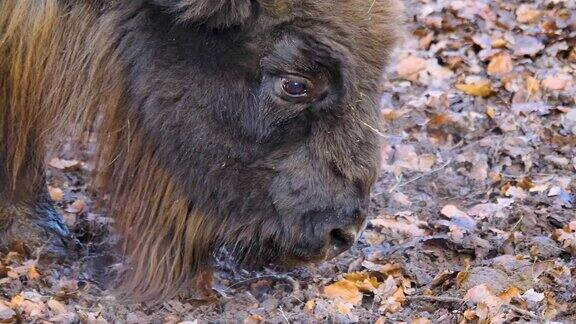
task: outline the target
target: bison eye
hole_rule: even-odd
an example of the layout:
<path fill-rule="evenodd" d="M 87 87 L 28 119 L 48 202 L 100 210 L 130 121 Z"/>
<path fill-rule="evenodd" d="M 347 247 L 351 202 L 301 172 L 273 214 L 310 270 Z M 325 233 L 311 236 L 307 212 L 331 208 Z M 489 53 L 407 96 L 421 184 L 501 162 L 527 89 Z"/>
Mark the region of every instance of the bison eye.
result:
<path fill-rule="evenodd" d="M 301 80 L 296 80 L 288 78 L 283 78 L 282 81 L 282 88 L 285 93 L 290 97 L 298 98 L 300 97 L 304 97 L 308 95 L 308 85 L 304 82 L 299 81 Z"/>
<path fill-rule="evenodd" d="M 316 89 L 314 83 L 308 78 L 298 75 L 283 75 L 274 79 L 274 90 L 279 97 L 287 101 L 294 103 L 301 103 L 305 101 L 309 101 L 316 96 Z"/>

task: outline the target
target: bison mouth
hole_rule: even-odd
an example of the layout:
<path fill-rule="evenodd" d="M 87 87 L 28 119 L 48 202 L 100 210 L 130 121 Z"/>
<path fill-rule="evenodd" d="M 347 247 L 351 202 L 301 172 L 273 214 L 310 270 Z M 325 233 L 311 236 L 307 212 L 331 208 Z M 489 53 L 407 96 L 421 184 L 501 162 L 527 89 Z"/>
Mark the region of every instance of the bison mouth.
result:
<path fill-rule="evenodd" d="M 273 237 L 262 240 L 255 238 L 248 241 L 237 241 L 234 245 L 227 248 L 233 255 L 240 265 L 246 267 L 256 267 L 266 265 L 271 265 L 289 268 L 301 266 L 311 263 L 316 263 L 333 259 L 351 248 L 358 239 L 360 231 L 337 228 L 332 230 L 328 233 L 327 237 L 321 240 L 307 238 L 307 239 L 290 240 L 283 237 Z"/>

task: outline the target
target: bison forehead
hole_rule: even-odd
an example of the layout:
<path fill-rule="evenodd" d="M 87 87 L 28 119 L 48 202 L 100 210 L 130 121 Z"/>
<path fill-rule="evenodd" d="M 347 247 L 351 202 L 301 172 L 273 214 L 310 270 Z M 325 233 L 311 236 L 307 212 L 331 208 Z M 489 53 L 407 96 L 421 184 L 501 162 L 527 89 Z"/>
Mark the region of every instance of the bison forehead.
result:
<path fill-rule="evenodd" d="M 264 25 L 271 24 L 280 25 L 284 24 L 300 26 L 307 29 L 311 35 L 317 36 L 321 35 L 326 39 L 339 43 L 345 47 L 354 55 L 361 59 L 359 63 L 368 63 L 373 71 L 382 68 L 387 62 L 389 52 L 398 40 L 398 27 L 402 22 L 403 18 L 401 4 L 395 0 L 260 0 L 258 2 L 262 8 L 260 24 Z"/>

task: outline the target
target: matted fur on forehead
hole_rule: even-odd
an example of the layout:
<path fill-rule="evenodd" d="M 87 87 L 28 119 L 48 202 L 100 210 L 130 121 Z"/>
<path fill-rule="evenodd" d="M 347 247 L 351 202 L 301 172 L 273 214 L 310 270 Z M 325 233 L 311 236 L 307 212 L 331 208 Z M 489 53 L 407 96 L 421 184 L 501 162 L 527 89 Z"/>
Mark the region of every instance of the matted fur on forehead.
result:
<path fill-rule="evenodd" d="M 288 19 L 292 17 L 321 19 L 330 17 L 330 19 L 340 18 L 343 23 L 352 23 L 357 24 L 365 20 L 366 24 L 359 24 L 358 27 L 370 30 L 375 34 L 382 34 L 391 26 L 397 26 L 400 19 L 400 3 L 396 0 L 259 0 L 255 1 L 251 0 L 144 0 L 162 8 L 167 12 L 177 15 L 178 21 L 205 24 L 214 28 L 226 28 L 243 24 L 255 18 L 260 10 L 264 11 L 269 16 L 281 19 Z"/>
<path fill-rule="evenodd" d="M 404 20 L 402 4 L 396 0 L 262 0 L 258 0 L 262 10 L 261 15 L 270 18 L 259 17 L 263 20 L 268 20 L 265 24 L 279 25 L 284 23 L 300 25 L 308 34 L 331 38 L 334 42 L 346 47 L 353 56 L 357 56 L 356 63 L 365 64 L 372 70 L 379 70 L 387 63 L 390 51 L 394 47 L 401 37 L 398 31 Z M 359 65 L 357 68 L 362 69 Z"/>

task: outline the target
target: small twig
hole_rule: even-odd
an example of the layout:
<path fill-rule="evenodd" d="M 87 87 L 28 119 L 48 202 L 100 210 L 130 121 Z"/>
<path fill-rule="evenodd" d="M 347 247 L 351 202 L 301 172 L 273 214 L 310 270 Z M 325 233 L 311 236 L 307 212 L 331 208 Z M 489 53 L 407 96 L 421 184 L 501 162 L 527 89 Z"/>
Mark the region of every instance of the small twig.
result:
<path fill-rule="evenodd" d="M 376 2 L 376 0 L 374 0 L 371 5 L 367 13 L 370 14 Z"/>
<path fill-rule="evenodd" d="M 406 300 L 419 301 L 441 302 L 448 303 L 456 303 L 463 304 L 467 302 L 465 299 L 456 297 L 440 296 L 427 296 L 422 295 L 418 296 L 407 296 Z M 516 306 L 508 304 L 505 304 L 501 306 L 519 314 L 544 323 L 544 319 L 536 314 L 530 311 L 522 309 Z"/>
<path fill-rule="evenodd" d="M 519 219 L 513 226 L 510 230 L 510 231 L 508 232 L 513 233 L 523 220 L 524 216 L 525 215 L 521 215 L 521 217 Z"/>
<path fill-rule="evenodd" d="M 453 159 L 449 159 L 449 160 L 439 167 L 426 173 L 420 175 L 403 183 L 400 183 L 396 185 L 391 189 L 390 189 L 389 193 L 391 193 L 397 189 L 419 180 L 423 178 L 431 175 L 440 171 L 445 168 L 450 164 L 452 163 Z"/>
<path fill-rule="evenodd" d="M 502 305 L 507 308 L 521 315 L 526 316 L 538 321 L 542 322 L 546 321 L 543 318 L 534 313 L 530 311 L 525 310 L 513 305 L 507 304 L 509 305 Z"/>
<path fill-rule="evenodd" d="M 275 281 L 281 281 L 289 283 L 292 287 L 293 292 L 298 292 L 300 289 L 300 284 L 295 280 L 289 276 L 287 275 L 264 275 L 262 276 L 254 277 L 239 281 L 233 284 L 226 288 L 227 289 L 223 292 L 229 292 L 232 288 L 240 285 L 244 285 L 250 283 L 260 280 L 265 279 L 271 279 Z"/>
<path fill-rule="evenodd" d="M 399 186 L 401 183 L 403 178 L 403 174 L 402 173 L 395 177 L 396 178 L 396 182 L 394 186 L 389 190 L 389 193 L 391 193 L 395 191 Z"/>
<path fill-rule="evenodd" d="M 290 322 L 285 313 L 283 310 L 282 306 L 279 306 L 279 310 L 280 310 L 282 316 L 286 322 L 286 323 L 290 324 Z"/>
<path fill-rule="evenodd" d="M 406 298 L 407 300 L 418 301 L 427 301 L 436 302 L 455 303 L 462 303 L 462 304 L 466 302 L 467 301 L 461 298 L 444 296 L 428 296 L 420 295 L 418 296 L 407 296 Z"/>
<path fill-rule="evenodd" d="M 363 121 L 360 121 L 360 123 L 367 127 L 367 128 L 373 132 L 377 135 L 384 138 L 386 137 L 386 135 L 374 127 Z"/>

